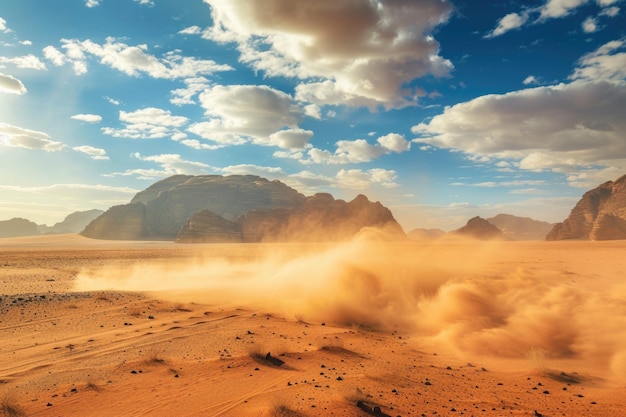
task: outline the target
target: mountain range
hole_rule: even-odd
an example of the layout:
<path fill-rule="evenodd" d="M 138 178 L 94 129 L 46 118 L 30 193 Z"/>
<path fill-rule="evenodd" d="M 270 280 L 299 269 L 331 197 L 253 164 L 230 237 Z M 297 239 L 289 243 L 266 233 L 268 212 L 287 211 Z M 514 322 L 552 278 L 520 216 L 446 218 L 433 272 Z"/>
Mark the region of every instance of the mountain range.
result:
<path fill-rule="evenodd" d="M 331 194 L 321 193 L 307 197 L 279 181 L 271 181 L 254 175 L 233 175 L 229 176 L 209 175 L 176 175 L 157 182 L 140 192 L 127 204 L 111 207 L 107 211 L 91 210 L 72 213 L 54 226 L 39 225 L 27 219 L 17 218 L 0 221 L 0 238 L 56 233 L 80 233 L 89 238 L 121 240 L 173 240 L 183 243 L 212 242 L 313 241 L 332 241 L 349 239 L 365 227 L 385 228 L 395 238 L 409 238 L 415 240 L 430 240 L 445 236 L 447 232 L 437 229 L 414 229 L 405 235 L 390 210 L 378 202 L 371 202 L 363 194 L 348 202 L 334 199 Z M 585 193 L 563 222 L 555 224 L 502 213 L 486 219 L 474 216 L 464 227 L 449 233 L 483 239 L 495 237 L 508 240 L 562 240 L 566 239 L 597 240 L 626 239 L 626 174 L 616 180 L 606 182 Z"/>

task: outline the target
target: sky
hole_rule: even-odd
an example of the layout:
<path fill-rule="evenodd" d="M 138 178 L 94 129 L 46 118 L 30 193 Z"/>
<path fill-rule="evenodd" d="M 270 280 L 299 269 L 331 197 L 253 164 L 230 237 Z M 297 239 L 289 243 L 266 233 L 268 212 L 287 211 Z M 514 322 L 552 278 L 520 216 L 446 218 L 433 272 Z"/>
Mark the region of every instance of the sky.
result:
<path fill-rule="evenodd" d="M 348 201 L 361 194 L 388 207 L 406 231 L 416 228 L 457 229 L 473 217 L 507 213 L 552 222 L 563 221 L 586 190 L 626 174 L 626 0 L 537 0 L 533 1 L 407 0 L 0 0 L 0 220 L 19 217 L 50 226 L 76 211 L 107 208 L 129 202 L 135 194 L 159 180 L 175 174 L 212 175 L 251 174 L 282 181 L 306 195 L 324 191 Z"/>

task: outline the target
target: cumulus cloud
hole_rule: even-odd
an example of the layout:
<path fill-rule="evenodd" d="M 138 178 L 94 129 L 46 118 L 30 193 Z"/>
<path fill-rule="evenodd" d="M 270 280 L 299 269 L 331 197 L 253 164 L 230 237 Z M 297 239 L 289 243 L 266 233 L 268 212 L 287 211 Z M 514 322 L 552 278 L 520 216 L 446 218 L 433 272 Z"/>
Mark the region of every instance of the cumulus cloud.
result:
<path fill-rule="evenodd" d="M 9 30 L 6 24 L 6 20 L 0 17 L 0 32 L 8 32 Z"/>
<path fill-rule="evenodd" d="M 260 2 L 240 0 L 204 0 L 210 5 L 214 25 L 203 32 L 203 37 L 219 42 L 235 42 L 238 46 L 241 61 L 270 76 L 294 77 L 306 81 L 299 88 L 299 96 L 319 105 L 340 103 L 358 106 L 397 108 L 416 104 L 418 96 L 425 94 L 418 89 L 406 89 L 406 84 L 425 75 L 447 76 L 452 68 L 451 62 L 439 55 L 439 43 L 431 36 L 434 29 L 448 20 L 454 8 L 448 0 L 401 1 L 381 0 L 362 1 L 344 0 L 318 2 L 298 1 L 295 8 L 293 0 L 271 0 Z M 191 27 L 184 30 L 186 34 L 198 33 L 199 28 Z M 314 93 L 321 88 L 325 89 L 323 93 Z"/>
<path fill-rule="evenodd" d="M 575 70 L 569 78 L 575 80 L 613 80 L 618 82 L 626 80 L 626 51 L 623 50 L 626 48 L 626 38 L 609 42 L 601 46 L 597 50 L 583 56 L 578 62 L 579 66 Z"/>
<path fill-rule="evenodd" d="M 100 0 L 85 0 L 85 5 L 86 7 L 91 8 L 99 6 L 100 2 Z"/>
<path fill-rule="evenodd" d="M 367 171 L 357 170 L 359 169 L 340 170 L 337 175 L 338 186 L 342 188 L 346 188 L 358 190 L 364 190 L 369 188 L 373 185 L 379 185 L 388 188 L 398 187 L 398 185 L 395 181 L 397 176 L 395 171 L 382 169 L 378 168 L 379 169 L 371 169 Z"/>
<path fill-rule="evenodd" d="M 551 169 L 558 172 L 567 172 L 614 167 L 626 168 L 626 144 L 623 139 L 626 134 L 626 124 L 622 109 L 626 108 L 626 81 L 575 81 L 568 84 L 527 89 L 500 95 L 484 96 L 446 108 L 443 113 L 413 127 L 413 132 L 420 136 L 416 142 L 464 152 L 469 155 L 487 159 L 509 159 L 518 160 L 520 169 L 535 170 Z"/>
<path fill-rule="evenodd" d="M 89 146 L 78 146 L 71 149 L 89 155 L 92 159 L 97 160 L 109 160 L 109 158 L 106 154 L 106 151 L 102 149 Z"/>
<path fill-rule="evenodd" d="M 0 73 L 0 92 L 12 94 L 16 94 L 21 95 L 26 94 L 27 90 L 23 83 L 18 79 L 6 74 Z"/>
<path fill-rule="evenodd" d="M 203 91 L 199 96 L 200 105 L 205 109 L 205 115 L 209 120 L 205 122 L 194 123 L 187 130 L 207 140 L 226 145 L 236 145 L 250 142 L 261 145 L 274 146 L 286 145 L 291 146 L 295 142 L 285 140 L 289 135 L 293 140 L 297 137 L 302 140 L 304 133 L 299 130 L 298 125 L 303 119 L 305 115 L 304 110 L 292 97 L 285 93 L 267 86 L 245 85 L 232 85 L 228 86 L 216 85 Z M 289 130 L 279 134 L 285 128 Z"/>
<path fill-rule="evenodd" d="M 210 75 L 216 72 L 233 70 L 231 66 L 219 64 L 212 60 L 205 60 L 182 56 L 179 50 L 166 52 L 163 56 L 159 57 L 149 54 L 147 45 L 140 45 L 130 46 L 109 36 L 102 45 L 90 40 L 81 41 L 74 39 L 61 39 L 63 53 L 51 46 L 44 48 L 44 56 L 55 65 L 62 65 L 67 62 L 71 63 L 76 74 L 83 74 L 87 72 L 87 64 L 89 57 L 95 57 L 102 64 L 118 70 L 130 76 L 136 76 L 147 75 L 153 78 L 165 79 L 191 78 L 206 75 Z"/>
<path fill-rule="evenodd" d="M 49 152 L 54 152 L 63 150 L 67 146 L 62 143 L 57 141 L 53 141 L 50 136 L 43 132 L 23 128 L 0 122 L 0 144 L 9 147 L 16 147 L 37 150 L 43 150 Z"/>
<path fill-rule="evenodd" d="M 11 64 L 19 68 L 26 69 L 43 70 L 47 70 L 45 64 L 39 60 L 39 58 L 31 54 L 23 56 L 11 57 L 0 56 L 0 68 L 5 67 L 5 64 Z"/>
<path fill-rule="evenodd" d="M 102 121 L 102 117 L 100 115 L 90 114 L 78 114 L 71 116 L 71 119 L 82 121 L 88 123 L 98 123 Z"/>
<path fill-rule="evenodd" d="M 380 157 L 385 154 L 394 153 L 402 153 L 410 150 L 411 142 L 406 140 L 402 135 L 395 133 L 391 133 L 377 138 L 377 143 L 373 144 L 364 139 L 348 140 L 341 140 L 336 142 L 336 150 L 332 152 L 328 150 L 311 147 L 306 148 L 306 154 L 301 152 L 288 152 L 282 153 L 278 152 L 273 155 L 277 157 L 297 159 L 306 164 L 339 164 L 360 163 L 369 162 Z"/>
<path fill-rule="evenodd" d="M 189 119 L 185 117 L 172 115 L 170 111 L 151 107 L 130 112 L 119 111 L 119 120 L 126 126 L 120 129 L 109 127 L 105 127 L 101 130 L 106 134 L 115 137 L 137 139 L 154 139 L 167 137 L 180 133 L 178 129 L 187 124 Z"/>

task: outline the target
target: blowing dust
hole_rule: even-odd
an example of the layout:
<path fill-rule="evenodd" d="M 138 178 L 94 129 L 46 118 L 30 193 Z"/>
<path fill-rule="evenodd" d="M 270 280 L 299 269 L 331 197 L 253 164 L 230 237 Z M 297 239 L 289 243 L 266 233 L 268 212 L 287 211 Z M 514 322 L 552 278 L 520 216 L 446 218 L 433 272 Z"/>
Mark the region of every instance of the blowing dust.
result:
<path fill-rule="evenodd" d="M 212 256 L 209 247 L 206 256 L 184 262 L 140 263 L 125 269 L 105 269 L 78 274 L 75 285 L 76 291 L 115 290 L 148 292 L 157 297 L 179 302 L 193 302 L 225 306 L 244 306 L 312 322 L 325 322 L 384 330 L 400 330 L 441 340 L 462 351 L 514 358 L 524 358 L 531 352 L 544 352 L 548 358 L 578 358 L 610 369 L 618 376 L 626 376 L 626 285 L 620 284 L 618 276 L 597 276 L 591 279 L 587 274 L 565 271 L 555 262 L 546 267 L 545 261 L 537 257 L 538 250 L 526 254 L 519 252 L 515 242 L 485 242 L 454 240 L 416 243 L 388 243 L 362 237 L 350 242 L 333 245 L 263 244 L 263 252 L 243 261 L 240 257 Z"/>

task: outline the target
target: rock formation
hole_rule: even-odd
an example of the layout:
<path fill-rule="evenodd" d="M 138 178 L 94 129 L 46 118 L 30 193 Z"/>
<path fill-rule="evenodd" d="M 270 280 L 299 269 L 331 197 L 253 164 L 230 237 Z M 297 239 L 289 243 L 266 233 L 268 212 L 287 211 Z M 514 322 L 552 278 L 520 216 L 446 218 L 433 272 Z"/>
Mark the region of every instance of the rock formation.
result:
<path fill-rule="evenodd" d="M 505 238 L 511 240 L 545 240 L 546 236 L 554 226 L 554 224 L 542 221 L 535 220 L 527 217 L 520 217 L 508 214 L 499 214 L 486 220 L 502 231 Z"/>
<path fill-rule="evenodd" d="M 239 217 L 234 223 L 212 213 L 204 212 L 197 213 L 185 224 L 176 238 L 176 242 L 199 242 L 236 241 L 237 237 L 243 242 L 295 241 L 302 242 L 325 242 L 349 240 L 366 227 L 383 228 L 391 239 L 405 239 L 404 233 L 390 211 L 378 202 L 371 202 L 362 194 L 349 202 L 334 199 L 330 194 L 320 193 L 305 199 L 303 204 L 297 208 L 277 208 L 269 210 L 253 210 Z"/>
<path fill-rule="evenodd" d="M 93 221 L 81 232 L 84 236 L 101 239 L 136 240 L 174 240 L 187 243 L 210 242 L 318 241 L 336 241 L 350 239 L 366 227 L 380 227 L 396 238 L 405 238 L 404 232 L 389 210 L 378 202 L 370 202 L 364 195 L 359 195 L 352 201 L 335 200 L 332 195 L 323 193 L 307 197 L 280 182 L 249 175 L 218 176 L 214 175 L 195 176 L 177 175 L 158 182 L 137 194 L 129 204 L 113 207 Z"/>
<path fill-rule="evenodd" d="M 191 176 L 187 175 L 177 175 L 158 182 L 136 195 L 129 204 L 113 207 L 92 222 L 81 234 L 87 237 L 102 239 L 147 240 L 174 240 L 183 225 L 198 211 L 207 210 L 228 221 L 233 221 L 243 214 L 253 210 L 298 207 L 304 202 L 305 197 L 293 189 L 278 181 L 271 181 L 257 176 L 247 175 L 220 176 L 216 175 Z"/>
<path fill-rule="evenodd" d="M 501 239 L 505 238 L 502 231 L 486 220 L 477 216 L 468 221 L 466 225 L 459 229 L 453 232 L 453 234 L 482 240 Z"/>
<path fill-rule="evenodd" d="M 90 222 L 105 212 L 95 209 L 93 210 L 83 211 L 71 213 L 61 222 L 56 223 L 52 226 L 40 225 L 38 227 L 40 233 L 45 234 L 55 234 L 74 233 L 78 233 L 84 229 Z"/>
<path fill-rule="evenodd" d="M 30 236 L 39 234 L 37 224 L 26 219 L 20 218 L 13 218 L 13 219 L 2 221 L 0 221 L 0 238 L 11 237 Z"/>
<path fill-rule="evenodd" d="M 561 223 L 556 224 L 546 237 L 547 240 L 579 239 L 584 240 L 607 240 L 626 239 L 626 174 L 615 181 L 609 181 L 585 193 L 581 199 L 572 210 L 568 218 Z"/>

